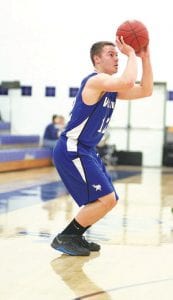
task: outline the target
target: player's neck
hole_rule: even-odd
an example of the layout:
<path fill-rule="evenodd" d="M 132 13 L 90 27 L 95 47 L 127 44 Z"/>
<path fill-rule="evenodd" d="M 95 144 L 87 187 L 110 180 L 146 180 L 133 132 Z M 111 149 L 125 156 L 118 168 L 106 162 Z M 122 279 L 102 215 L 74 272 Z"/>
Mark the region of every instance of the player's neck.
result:
<path fill-rule="evenodd" d="M 109 70 L 105 70 L 105 69 L 98 66 L 95 66 L 94 71 L 95 72 L 99 74 L 100 73 L 105 73 L 109 75 L 111 75 L 115 73 L 109 72 L 107 71 Z"/>

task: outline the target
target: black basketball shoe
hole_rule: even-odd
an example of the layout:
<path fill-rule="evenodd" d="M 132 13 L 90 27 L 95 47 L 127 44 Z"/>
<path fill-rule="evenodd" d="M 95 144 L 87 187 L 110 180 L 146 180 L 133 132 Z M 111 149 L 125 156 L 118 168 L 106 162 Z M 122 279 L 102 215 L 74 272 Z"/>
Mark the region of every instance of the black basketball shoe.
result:
<path fill-rule="evenodd" d="M 82 236 L 74 235 L 72 235 L 58 234 L 53 240 L 51 244 L 52 247 L 57 250 L 70 255 L 75 256 L 89 256 L 90 254 L 90 250 L 86 247 Z"/>

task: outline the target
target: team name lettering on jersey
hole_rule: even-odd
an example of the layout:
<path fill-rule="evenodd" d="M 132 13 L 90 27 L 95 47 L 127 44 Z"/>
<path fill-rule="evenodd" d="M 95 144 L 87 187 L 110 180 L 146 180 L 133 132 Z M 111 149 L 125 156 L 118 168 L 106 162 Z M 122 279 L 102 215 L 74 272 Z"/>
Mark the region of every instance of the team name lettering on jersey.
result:
<path fill-rule="evenodd" d="M 106 97 L 103 104 L 103 107 L 105 107 L 109 108 L 114 109 L 115 105 L 115 102 L 111 101 L 108 97 Z"/>

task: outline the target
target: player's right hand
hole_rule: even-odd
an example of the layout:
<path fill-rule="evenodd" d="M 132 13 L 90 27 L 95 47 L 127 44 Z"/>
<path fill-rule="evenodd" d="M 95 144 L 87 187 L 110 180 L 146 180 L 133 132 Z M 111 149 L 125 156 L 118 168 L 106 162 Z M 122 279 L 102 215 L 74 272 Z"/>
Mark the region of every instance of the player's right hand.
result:
<path fill-rule="evenodd" d="M 132 53 L 136 54 L 135 53 L 135 52 L 133 48 L 124 42 L 123 36 L 120 37 L 116 36 L 116 45 L 120 51 L 122 53 L 128 56 Z"/>

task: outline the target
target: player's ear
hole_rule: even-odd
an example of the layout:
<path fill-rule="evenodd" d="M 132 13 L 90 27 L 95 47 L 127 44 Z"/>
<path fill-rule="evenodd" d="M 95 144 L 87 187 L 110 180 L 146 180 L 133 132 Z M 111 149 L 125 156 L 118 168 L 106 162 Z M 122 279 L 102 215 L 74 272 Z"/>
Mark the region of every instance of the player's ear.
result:
<path fill-rule="evenodd" d="M 100 56 L 96 55 L 95 54 L 93 58 L 96 65 L 97 64 L 100 62 Z"/>

